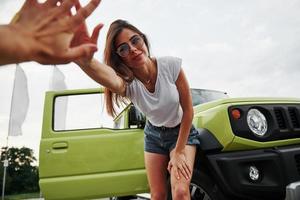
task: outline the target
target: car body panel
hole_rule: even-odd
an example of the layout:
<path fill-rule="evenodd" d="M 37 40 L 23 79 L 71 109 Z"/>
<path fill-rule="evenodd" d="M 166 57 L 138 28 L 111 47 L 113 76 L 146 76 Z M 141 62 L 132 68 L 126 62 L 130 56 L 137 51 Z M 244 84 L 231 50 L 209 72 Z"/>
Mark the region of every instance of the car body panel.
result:
<path fill-rule="evenodd" d="M 204 128 L 210 131 L 224 147 L 222 151 L 233 151 L 253 149 L 257 148 L 258 149 L 272 147 L 289 145 L 296 144 L 300 144 L 300 138 L 297 138 L 282 140 L 267 142 L 260 142 L 247 139 L 236 136 L 233 132 L 231 127 L 228 112 L 228 108 L 231 106 L 240 105 L 264 105 L 277 104 L 279 105 L 300 104 L 300 99 L 294 98 L 232 98 L 224 99 L 218 100 L 194 107 L 195 112 L 194 117 L 194 124 L 198 127 Z"/>

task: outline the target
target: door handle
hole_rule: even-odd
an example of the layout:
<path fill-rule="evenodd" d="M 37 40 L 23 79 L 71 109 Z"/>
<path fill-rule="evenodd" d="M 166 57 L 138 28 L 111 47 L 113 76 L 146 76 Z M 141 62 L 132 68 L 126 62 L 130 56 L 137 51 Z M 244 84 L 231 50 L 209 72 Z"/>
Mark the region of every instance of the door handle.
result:
<path fill-rule="evenodd" d="M 52 147 L 54 149 L 64 149 L 68 148 L 68 143 L 66 142 L 57 142 L 53 144 Z"/>

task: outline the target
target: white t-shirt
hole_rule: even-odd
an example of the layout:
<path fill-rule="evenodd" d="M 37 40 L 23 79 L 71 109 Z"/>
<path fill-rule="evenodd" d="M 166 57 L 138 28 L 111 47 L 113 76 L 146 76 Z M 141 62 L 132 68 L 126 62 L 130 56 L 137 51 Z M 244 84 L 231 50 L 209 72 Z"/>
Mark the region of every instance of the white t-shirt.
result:
<path fill-rule="evenodd" d="M 140 111 L 144 113 L 148 119 L 153 125 L 157 126 L 174 127 L 178 125 L 181 121 L 183 113 L 179 100 L 179 94 L 175 83 L 178 77 L 181 67 L 182 62 L 180 58 L 172 57 L 161 57 L 157 59 L 157 78 L 155 86 L 155 91 L 152 93 L 144 86 L 142 82 L 135 78 L 127 87 L 126 91 L 126 95 Z"/>

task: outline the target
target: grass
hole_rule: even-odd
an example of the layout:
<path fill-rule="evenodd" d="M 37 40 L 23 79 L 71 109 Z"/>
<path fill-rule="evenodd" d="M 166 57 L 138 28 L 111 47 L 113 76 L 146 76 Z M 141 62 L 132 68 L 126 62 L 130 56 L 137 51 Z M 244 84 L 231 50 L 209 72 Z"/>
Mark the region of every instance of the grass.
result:
<path fill-rule="evenodd" d="M 40 194 L 38 193 L 27 193 L 25 194 L 10 195 L 6 195 L 4 199 L 7 200 L 17 200 L 26 199 L 35 198 L 39 198 Z"/>

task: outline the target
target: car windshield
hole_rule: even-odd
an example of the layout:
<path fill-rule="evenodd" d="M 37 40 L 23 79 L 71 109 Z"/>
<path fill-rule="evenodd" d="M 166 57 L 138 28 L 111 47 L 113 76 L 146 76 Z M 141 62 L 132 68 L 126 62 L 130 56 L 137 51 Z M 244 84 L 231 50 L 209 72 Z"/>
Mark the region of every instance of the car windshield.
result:
<path fill-rule="evenodd" d="M 209 102 L 215 100 L 227 98 L 229 97 L 226 92 L 217 91 L 213 90 L 197 89 L 191 89 L 191 90 L 193 105 L 194 106 L 204 103 Z"/>
<path fill-rule="evenodd" d="M 191 90 L 193 106 L 194 106 L 212 101 L 220 99 L 229 98 L 229 97 L 226 92 L 217 91 L 213 90 L 200 89 L 196 89 L 192 88 Z M 118 113 L 116 118 L 115 119 L 119 118 L 119 117 L 122 112 L 124 108 L 122 109 L 119 108 L 117 113 Z M 125 107 L 127 107 L 126 105 Z"/>

